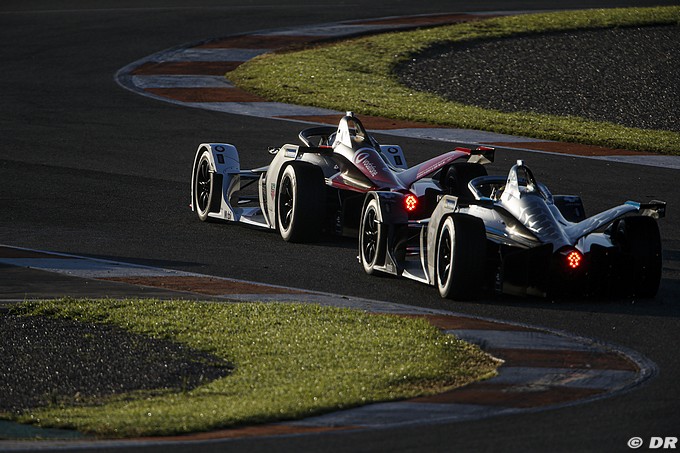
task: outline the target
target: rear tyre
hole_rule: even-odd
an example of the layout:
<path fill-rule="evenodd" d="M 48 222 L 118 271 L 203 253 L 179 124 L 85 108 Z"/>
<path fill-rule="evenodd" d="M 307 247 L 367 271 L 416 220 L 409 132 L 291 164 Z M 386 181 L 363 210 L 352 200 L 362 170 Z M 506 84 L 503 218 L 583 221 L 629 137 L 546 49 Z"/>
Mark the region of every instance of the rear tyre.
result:
<path fill-rule="evenodd" d="M 360 227 L 359 238 L 359 248 L 360 260 L 364 269 L 367 274 L 373 274 L 377 272 L 375 268 L 378 264 L 382 262 L 385 252 L 385 236 L 386 232 L 384 224 L 380 223 L 378 214 L 379 208 L 378 199 L 372 198 L 363 210 Z"/>
<path fill-rule="evenodd" d="M 208 150 L 204 150 L 197 161 L 194 171 L 192 194 L 194 210 L 201 221 L 211 221 L 212 219 L 207 215 L 211 212 L 219 212 L 221 199 L 220 195 L 221 187 L 221 176 L 215 172 L 211 162 L 210 153 Z"/>
<path fill-rule="evenodd" d="M 661 281 L 662 267 L 662 248 L 660 234 L 656 220 L 646 216 L 635 216 L 621 219 L 614 224 L 612 235 L 621 248 L 624 255 L 628 257 L 626 261 L 627 269 L 624 280 L 631 285 L 630 290 L 632 295 L 641 298 L 654 298 L 658 290 Z"/>
<path fill-rule="evenodd" d="M 440 184 L 449 195 L 466 198 L 470 198 L 473 196 L 468 187 L 468 183 L 473 179 L 480 176 L 487 176 L 488 173 L 483 165 L 478 163 L 469 163 L 456 163 L 452 164 L 447 168 L 443 169 Z"/>
<path fill-rule="evenodd" d="M 586 215 L 582 200 L 579 196 L 558 195 L 554 195 L 554 203 L 564 218 L 570 222 L 577 223 L 586 219 Z"/>
<path fill-rule="evenodd" d="M 303 162 L 294 162 L 284 168 L 281 175 L 276 198 L 277 226 L 282 238 L 289 242 L 312 242 L 319 238 L 322 226 L 324 213 L 324 205 L 325 187 L 322 171 L 317 167 Z"/>
<path fill-rule="evenodd" d="M 435 267 L 435 281 L 441 297 L 458 300 L 466 300 L 473 299 L 479 296 L 483 280 L 483 274 L 486 257 L 486 234 L 484 225 L 482 220 L 465 214 L 454 214 L 446 218 L 440 230 L 437 240 Z"/>

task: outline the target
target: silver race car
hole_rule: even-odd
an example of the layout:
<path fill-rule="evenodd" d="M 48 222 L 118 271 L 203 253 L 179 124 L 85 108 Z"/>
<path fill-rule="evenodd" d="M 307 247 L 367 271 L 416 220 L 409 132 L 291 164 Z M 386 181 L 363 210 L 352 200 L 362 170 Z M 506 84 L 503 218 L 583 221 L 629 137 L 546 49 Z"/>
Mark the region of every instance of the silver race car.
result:
<path fill-rule="evenodd" d="M 366 273 L 381 272 L 406 277 L 437 287 L 442 297 L 465 300 L 477 297 L 485 286 L 508 294 L 545 296 L 566 293 L 613 296 L 655 297 L 661 277 L 661 240 L 656 220 L 665 216 L 665 202 L 655 201 L 645 204 L 630 201 L 590 217 L 585 217 L 581 199 L 576 196 L 553 196 L 545 185 L 537 181 L 525 163 L 519 160 L 506 177 L 488 176 L 482 166 L 472 163 L 454 163 L 447 171 L 449 193 L 441 196 L 429 219 L 410 220 L 403 208 L 403 193 L 372 191 L 367 194 L 362 210 L 359 238 L 359 259 Z"/>
<path fill-rule="evenodd" d="M 194 159 L 191 186 L 192 207 L 201 221 L 218 220 L 239 222 L 277 230 L 286 241 L 299 242 L 316 240 L 323 231 L 333 234 L 357 235 L 361 211 L 366 193 L 370 191 L 392 192 L 399 193 L 405 204 L 404 211 L 409 219 L 416 219 L 431 213 L 437 201 L 437 196 L 447 192 L 446 170 L 455 162 L 489 162 L 494 151 L 490 148 L 480 148 L 476 150 L 457 149 L 409 168 L 402 149 L 395 145 L 380 145 L 366 130 L 359 119 L 351 112 L 347 112 L 337 127 L 329 126 L 312 127 L 301 131 L 299 135 L 302 145 L 289 144 L 270 149 L 273 159 L 269 166 L 250 170 L 241 170 L 238 151 L 233 145 L 216 143 L 200 145 Z"/>

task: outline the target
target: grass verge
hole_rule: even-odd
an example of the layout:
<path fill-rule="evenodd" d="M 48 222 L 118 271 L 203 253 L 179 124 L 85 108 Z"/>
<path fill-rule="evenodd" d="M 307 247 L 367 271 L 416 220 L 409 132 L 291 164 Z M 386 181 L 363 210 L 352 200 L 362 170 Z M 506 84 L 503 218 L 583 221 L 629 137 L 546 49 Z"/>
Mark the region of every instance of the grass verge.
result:
<path fill-rule="evenodd" d="M 680 24 L 680 7 L 656 7 L 588 10 L 510 16 L 414 31 L 384 34 L 345 41 L 294 52 L 262 55 L 242 65 L 226 76 L 238 86 L 272 100 L 301 105 L 307 105 L 403 120 L 418 121 L 441 126 L 474 129 L 553 140 L 591 144 L 614 148 L 655 152 L 665 154 L 680 154 L 680 133 L 668 131 L 639 129 L 576 117 L 567 117 L 523 112 L 507 113 L 452 102 L 433 94 L 415 91 L 400 84 L 392 72 L 396 64 L 433 45 L 482 39 L 501 38 L 518 35 L 585 29 L 673 24 Z"/>
<path fill-rule="evenodd" d="M 13 309 L 13 314 L 60 317 L 86 322 L 109 323 L 133 332 L 178 342 L 228 360 L 236 366 L 233 374 L 185 392 L 145 394 L 140 392 L 112 397 L 87 406 L 55 405 L 25 412 L 17 421 L 48 427 L 70 428 L 107 437 L 120 437 L 179 434 L 242 425 L 293 419 L 374 402 L 400 399 L 439 392 L 494 375 L 498 362 L 476 347 L 442 333 L 424 320 L 414 319 L 306 304 L 262 303 L 222 304 L 184 301 L 130 300 L 85 300 L 64 299 L 54 301 L 26 302 Z"/>

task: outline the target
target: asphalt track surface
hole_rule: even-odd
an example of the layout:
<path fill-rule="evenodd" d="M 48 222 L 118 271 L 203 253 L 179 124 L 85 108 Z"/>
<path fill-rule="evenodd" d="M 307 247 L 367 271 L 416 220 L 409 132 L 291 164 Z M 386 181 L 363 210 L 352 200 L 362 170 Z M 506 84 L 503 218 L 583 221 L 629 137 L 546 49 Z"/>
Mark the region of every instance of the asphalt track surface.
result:
<path fill-rule="evenodd" d="M 437 308 L 543 326 L 622 345 L 644 355 L 658 364 L 660 375 L 641 388 L 618 397 L 557 410 L 452 424 L 367 432 L 232 441 L 228 447 L 234 451 L 383 451 L 503 450 L 508 451 L 624 451 L 630 437 L 679 436 L 680 368 L 675 351 L 680 335 L 680 224 L 672 206 L 678 198 L 677 170 L 513 151 L 499 152 L 495 167 L 502 174 L 515 159 L 523 158 L 554 193 L 581 193 L 589 213 L 632 199 L 664 199 L 670 203 L 668 217 L 660 223 L 664 247 L 664 277 L 659 295 L 652 301 L 542 301 L 494 297 L 475 303 L 441 302 L 435 290 L 412 282 L 366 276 L 356 262 L 354 240 L 305 245 L 285 244 L 276 234 L 244 227 L 200 223 L 188 208 L 190 168 L 197 143 L 224 140 L 238 145 L 244 167 L 266 165 L 270 158 L 265 149 L 293 140 L 301 126 L 291 122 L 248 118 L 175 106 L 123 91 L 112 79 L 115 71 L 139 58 L 186 42 L 269 28 L 394 15 L 460 11 L 545 9 L 545 2 L 483 2 L 472 5 L 430 1 L 425 5 L 398 2 L 287 4 L 254 2 L 219 7 L 219 2 L 204 2 L 199 5 L 148 1 L 141 4 L 66 2 L 4 2 L 0 14 L 1 107 L 0 113 L 0 243 L 96 257 Z M 419 161 L 450 149 L 452 144 L 409 139 L 399 140 L 411 161 Z M 571 7 L 628 6 L 627 2 L 586 2 Z M 0 287 L 3 298 L 21 298 L 14 284 Z"/>

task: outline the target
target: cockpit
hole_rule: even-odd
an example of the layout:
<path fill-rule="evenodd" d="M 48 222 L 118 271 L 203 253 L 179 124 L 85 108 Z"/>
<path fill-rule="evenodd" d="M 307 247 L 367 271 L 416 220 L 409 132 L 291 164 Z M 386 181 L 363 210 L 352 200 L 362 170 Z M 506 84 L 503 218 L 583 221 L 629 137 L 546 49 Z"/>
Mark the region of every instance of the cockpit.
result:
<path fill-rule="evenodd" d="M 545 185 L 537 181 L 530 169 L 526 166 L 522 160 L 518 160 L 516 164 L 510 170 L 507 177 L 499 176 L 482 176 L 472 179 L 469 184 L 469 187 L 476 199 L 490 199 L 494 201 L 508 201 L 512 199 L 518 199 L 529 196 L 536 195 L 542 198 L 549 203 L 553 203 L 553 196 Z"/>
<path fill-rule="evenodd" d="M 335 135 L 333 139 L 332 147 L 344 146 L 355 151 L 365 148 L 371 148 L 379 151 L 380 147 L 376 140 L 371 136 L 368 133 L 359 119 L 352 112 L 348 112 L 340 121 Z"/>
<path fill-rule="evenodd" d="M 367 147 L 379 150 L 380 146 L 376 140 L 369 134 L 359 119 L 351 112 L 347 112 L 345 116 L 341 119 L 337 127 L 331 126 L 321 126 L 308 128 L 301 131 L 299 137 L 306 147 L 329 147 L 336 148 L 341 145 L 354 150 L 358 150 Z"/>
<path fill-rule="evenodd" d="M 384 154 L 380 144 L 368 132 L 360 120 L 349 110 L 341 119 L 337 127 L 329 126 L 321 126 L 308 128 L 300 132 L 299 137 L 304 144 L 309 147 L 327 149 L 343 157 L 350 162 L 354 162 L 358 152 L 362 150 L 375 151 L 389 169 L 395 172 L 401 172 L 405 167 L 403 156 L 399 157 L 400 162 L 396 163 L 392 161 Z M 396 149 L 394 146 L 389 149 Z"/>

